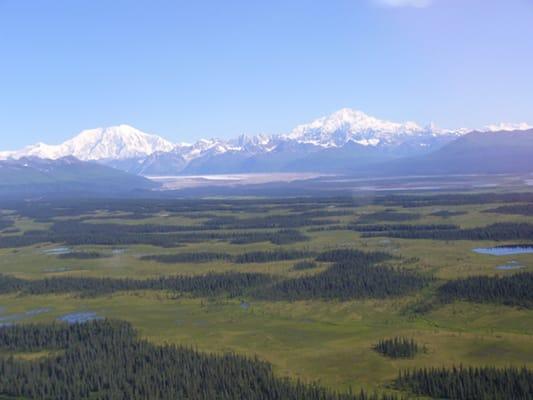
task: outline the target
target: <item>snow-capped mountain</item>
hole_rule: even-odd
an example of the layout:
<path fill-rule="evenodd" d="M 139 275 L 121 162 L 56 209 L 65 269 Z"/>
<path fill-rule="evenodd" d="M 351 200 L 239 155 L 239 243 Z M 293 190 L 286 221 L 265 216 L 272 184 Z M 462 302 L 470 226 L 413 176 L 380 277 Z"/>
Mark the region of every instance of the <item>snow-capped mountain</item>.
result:
<path fill-rule="evenodd" d="M 433 124 L 423 127 L 414 122 L 407 122 L 399 123 L 382 120 L 369 116 L 361 111 L 344 108 L 330 115 L 317 119 L 310 123 L 297 126 L 293 131 L 286 135 L 280 136 L 286 140 L 295 140 L 301 143 L 306 143 L 324 147 L 341 147 L 350 141 L 365 146 L 391 146 L 400 145 L 407 141 L 412 141 L 414 137 L 420 139 L 420 146 L 428 139 L 438 137 L 456 137 L 465 132 L 461 130 L 445 130 L 436 128 Z"/>
<path fill-rule="evenodd" d="M 85 130 L 73 138 L 59 145 L 49 145 L 42 143 L 29 146 L 19 151 L 1 153 L 4 158 L 18 158 L 30 156 L 49 159 L 58 159 L 63 157 L 72 156 L 85 161 L 89 160 L 124 159 L 151 155 L 156 152 L 171 151 L 175 147 L 172 143 L 158 136 L 145 133 L 128 125 L 120 125 L 111 127 Z"/>
<path fill-rule="evenodd" d="M 232 140 L 214 139 L 202 139 L 192 144 L 174 144 L 158 136 L 145 133 L 127 125 L 86 130 L 60 145 L 36 144 L 18 151 L 0 152 L 0 159 L 19 159 L 23 157 L 36 157 L 56 160 L 69 155 L 85 161 L 94 160 L 128 172 L 144 175 L 163 175 L 285 171 L 289 172 L 308 171 L 319 172 L 351 171 L 363 166 L 375 165 L 399 158 L 428 154 L 469 133 L 471 129 L 441 129 L 432 124 L 422 126 L 414 122 L 393 122 L 372 117 L 360 111 L 344 108 L 332 114 L 298 126 L 288 133 L 273 135 L 242 135 Z M 491 125 L 479 130 L 483 132 L 527 130 L 531 126 L 523 123 Z"/>
<path fill-rule="evenodd" d="M 489 125 L 485 127 L 482 131 L 488 132 L 511 131 L 523 131 L 531 129 L 533 129 L 533 125 L 528 124 L 528 123 L 523 122 L 521 123 L 502 123 Z"/>
<path fill-rule="evenodd" d="M 235 139 L 230 142 L 234 148 L 251 153 L 256 153 L 267 152 L 273 149 L 276 145 L 274 140 L 272 136 L 263 134 L 252 136 L 242 134 Z"/>
<path fill-rule="evenodd" d="M 208 155 L 215 155 L 224 153 L 228 151 L 239 151 L 240 148 L 231 145 L 231 143 L 227 141 L 218 139 L 201 139 L 195 143 L 191 145 L 182 145 L 175 148 L 176 152 L 180 154 L 185 160 L 190 161 L 201 156 Z"/>

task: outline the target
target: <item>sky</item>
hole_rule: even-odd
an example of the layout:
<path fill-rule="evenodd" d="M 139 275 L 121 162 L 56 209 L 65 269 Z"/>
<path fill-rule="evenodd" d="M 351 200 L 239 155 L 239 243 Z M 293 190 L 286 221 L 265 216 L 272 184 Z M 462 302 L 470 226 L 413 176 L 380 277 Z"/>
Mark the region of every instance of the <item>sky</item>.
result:
<path fill-rule="evenodd" d="M 199 0 L 0 0 L 0 150 L 16 149 L 35 142 L 60 143 L 84 129 L 126 123 L 176 142 L 191 141 L 204 137 L 230 138 L 241 134 L 284 133 L 301 124 L 348 106 L 379 118 L 397 121 L 413 120 L 422 124 L 433 122 L 444 128 L 479 127 L 498 122 L 533 122 L 533 0 Z"/>

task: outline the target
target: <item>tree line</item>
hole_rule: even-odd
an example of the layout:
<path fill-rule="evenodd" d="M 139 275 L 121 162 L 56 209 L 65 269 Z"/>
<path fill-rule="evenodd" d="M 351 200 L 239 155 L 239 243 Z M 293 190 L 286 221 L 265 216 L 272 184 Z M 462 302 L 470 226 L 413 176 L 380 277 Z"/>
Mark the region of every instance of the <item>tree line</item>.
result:
<path fill-rule="evenodd" d="M 435 211 L 428 215 L 439 217 L 446 219 L 451 217 L 463 215 L 467 214 L 467 212 L 465 211 L 459 211 L 445 210 L 441 210 L 439 211 Z"/>
<path fill-rule="evenodd" d="M 0 293 L 17 292 L 34 295 L 52 293 L 81 293 L 85 295 L 99 295 L 122 291 L 147 290 L 167 290 L 178 294 L 185 293 L 195 296 L 248 296 L 262 299 L 291 301 L 309 299 L 348 300 L 358 298 L 384 298 L 404 295 L 425 287 L 433 279 L 407 270 L 381 265 L 379 263 L 390 258 L 389 254 L 378 252 L 365 252 L 349 249 L 342 249 L 323 252 L 315 258 L 319 262 L 334 262 L 325 271 L 312 275 L 286 279 L 268 274 L 231 272 L 189 276 L 183 275 L 145 279 L 73 277 L 55 277 L 38 280 L 24 280 L 5 275 L 0 275 Z"/>
<path fill-rule="evenodd" d="M 78 293 L 91 296 L 107 294 L 122 291 L 151 290 L 163 290 L 175 292 L 176 294 L 187 293 L 194 296 L 207 297 L 226 295 L 232 297 L 245 295 L 250 289 L 268 285 L 276 279 L 268 274 L 226 272 L 224 273 L 212 273 L 190 276 L 181 275 L 148 279 L 112 278 L 72 277 L 56 277 L 32 280 L 24 280 L 0 274 L 0 293 L 20 292 L 27 295 Z"/>
<path fill-rule="evenodd" d="M 308 300 L 312 299 L 339 300 L 347 300 L 361 298 L 384 298 L 404 295 L 425 287 L 432 279 L 413 272 L 381 265 L 379 263 L 390 258 L 388 254 L 380 252 L 365 252 L 349 249 L 338 249 L 324 252 L 316 257 L 316 261 L 329 262 L 335 262 L 329 268 L 322 272 L 313 275 L 277 281 L 265 287 L 259 288 L 252 294 L 259 298 L 271 300 Z"/>
<path fill-rule="evenodd" d="M 388 210 L 379 211 L 371 213 L 361 215 L 357 220 L 357 224 L 365 224 L 384 221 L 387 222 L 391 221 L 396 222 L 413 221 L 421 218 L 421 215 L 417 213 L 413 213 L 401 212 L 394 210 L 386 209 Z"/>
<path fill-rule="evenodd" d="M 255 231 L 239 232 L 225 231 L 173 232 L 174 226 L 150 225 L 91 224 L 68 221 L 55 222 L 49 230 L 30 230 L 21 235 L 3 237 L 0 243 L 0 248 L 20 247 L 43 243 L 61 243 L 69 245 L 108 245 L 112 246 L 145 244 L 163 247 L 176 247 L 186 243 L 195 243 L 213 240 L 220 240 L 227 241 L 233 244 L 242 244 L 262 242 L 269 242 L 280 245 L 304 241 L 310 239 L 298 230 L 286 229 L 274 231 Z"/>
<path fill-rule="evenodd" d="M 421 228 L 413 225 L 411 229 L 407 224 L 401 229 L 385 231 L 380 231 L 364 232 L 363 237 L 381 236 L 397 238 L 414 239 L 453 240 L 490 240 L 494 241 L 513 240 L 524 240 L 533 239 L 533 224 L 527 223 L 520 223 L 506 222 L 492 224 L 487 226 L 464 229 L 451 228 L 450 226 L 437 226 L 433 229 L 419 229 Z"/>
<path fill-rule="evenodd" d="M 234 262 L 239 264 L 272 262 L 279 261 L 300 259 L 310 257 L 315 255 L 316 253 L 306 250 L 295 250 L 275 249 L 277 250 L 265 251 L 259 251 L 247 252 L 236 255 L 233 260 Z"/>
<path fill-rule="evenodd" d="M 379 353 L 390 358 L 413 358 L 417 353 L 425 351 L 425 347 L 418 345 L 412 338 L 398 337 L 392 338 L 379 340 L 373 347 L 374 350 Z"/>
<path fill-rule="evenodd" d="M 96 259 L 110 257 L 110 255 L 94 251 L 75 251 L 57 255 L 57 258 L 62 259 L 76 259 L 81 260 Z"/>
<path fill-rule="evenodd" d="M 141 339 L 127 322 L 103 320 L 78 324 L 53 324 L 49 325 L 27 324 L 0 328 L 0 349 L 12 351 L 63 350 L 53 356 L 26 361 L 12 357 L 0 356 L 0 394 L 7 396 L 38 399 L 95 399 L 100 400 L 171 399 L 200 399 L 297 400 L 395 400 L 396 396 L 382 396 L 362 394 L 341 394 L 318 386 L 276 377 L 273 372 L 271 365 L 256 358 L 249 358 L 230 353 L 222 355 L 203 353 L 184 346 L 168 345 L 158 346 Z"/>
<path fill-rule="evenodd" d="M 433 194 L 425 195 L 391 194 L 374 196 L 346 197 L 339 196 L 319 197 L 247 199 L 176 199 L 160 198 L 116 199 L 62 199 L 31 201 L 0 201 L 0 208 L 14 210 L 20 215 L 43 222 L 52 222 L 55 217 L 79 217 L 100 219 L 103 215 L 98 215 L 103 210 L 109 213 L 126 213 L 131 215 L 131 219 L 152 217 L 162 213 L 190 216 L 195 213 L 237 212 L 264 213 L 277 209 L 286 210 L 293 213 L 318 212 L 328 212 L 329 216 L 340 215 L 342 211 L 333 209 L 354 208 L 371 204 L 389 207 L 402 207 L 409 208 L 418 207 L 505 203 L 533 203 L 533 193 L 485 193 L 481 194 Z M 114 218 L 130 218 L 125 216 L 118 216 Z"/>
<path fill-rule="evenodd" d="M 526 204 L 514 204 L 501 206 L 491 209 L 483 211 L 487 213 L 492 213 L 507 214 L 516 215 L 533 216 L 533 203 Z"/>
<path fill-rule="evenodd" d="M 365 252 L 354 249 L 342 249 L 328 250 L 318 253 L 313 251 L 307 250 L 285 249 L 281 248 L 264 251 L 254 251 L 237 254 L 206 252 L 188 252 L 173 254 L 159 254 L 142 256 L 140 259 L 150 261 L 155 261 L 165 263 L 198 263 L 222 261 L 225 262 L 233 262 L 239 264 L 273 262 L 300 259 L 315 257 L 315 260 L 321 262 L 333 262 L 357 260 L 358 261 L 365 261 L 373 263 L 387 260 L 391 258 L 389 254 L 382 252 Z M 301 262 L 304 270 L 306 261 Z M 313 269 L 317 265 L 313 263 L 314 267 L 308 267 Z"/>
<path fill-rule="evenodd" d="M 286 198 L 222 199 L 174 199 L 156 198 L 98 199 L 85 198 L 81 199 L 61 199 L 30 201 L 25 202 L 5 200 L 0 199 L 0 207 L 5 209 L 14 210 L 19 215 L 42 222 L 52 222 L 57 217 L 78 217 L 82 219 L 99 219 L 108 217 L 101 214 L 102 210 L 118 216 L 109 218 L 127 218 L 124 214 L 132 215 L 132 219 L 154 217 L 163 213 L 168 214 L 189 216 L 200 215 L 204 218 L 210 214 L 216 217 L 216 213 L 227 212 L 265 213 L 275 210 L 287 210 L 294 213 L 305 213 L 332 207 L 339 208 L 352 208 L 362 204 L 368 204 L 370 200 L 361 200 L 348 197 L 305 197 L 303 198 Z M 340 211 L 329 209 L 332 214 Z"/>
<path fill-rule="evenodd" d="M 372 252 L 366 252 L 355 249 L 335 249 L 331 250 L 327 250 L 322 252 L 316 257 L 316 261 L 323 262 L 348 262 L 371 263 L 376 263 L 385 261 L 390 259 L 393 257 L 390 254 L 383 252 L 376 251 Z"/>
<path fill-rule="evenodd" d="M 227 262 L 233 260 L 233 255 L 226 253 L 204 252 L 185 252 L 187 253 L 167 254 L 161 254 L 149 255 L 141 256 L 140 259 L 146 261 L 154 261 L 162 263 L 206 263 L 218 261 Z"/>
<path fill-rule="evenodd" d="M 208 229 L 260 229 L 283 228 L 294 228 L 317 225 L 326 225 L 336 223 L 336 220 L 326 219 L 318 219 L 313 215 L 322 216 L 331 216 L 339 214 L 337 213 L 323 211 L 312 213 L 275 215 L 260 216 L 245 218 L 239 218 L 232 216 L 222 216 L 211 218 L 203 223 L 203 228 Z"/>
<path fill-rule="evenodd" d="M 415 195 L 407 194 L 395 194 L 379 196 L 372 200 L 372 204 L 378 204 L 386 206 L 390 206 L 410 208 L 437 206 L 453 206 L 477 204 L 512 203 L 518 203 L 533 202 L 533 193 L 525 192 L 521 193 L 481 193 L 471 194 L 467 193 L 461 194 L 442 193 L 438 194 L 419 194 Z"/>
<path fill-rule="evenodd" d="M 507 368 L 483 367 L 460 367 L 449 368 L 429 368 L 401 371 L 395 382 L 395 386 L 401 390 L 405 390 L 418 395 L 428 396 L 432 398 L 466 400 L 476 400 L 480 399 L 489 400 L 528 400 L 533 398 L 533 371 L 524 367 L 520 368 L 511 367 Z"/>
<path fill-rule="evenodd" d="M 533 307 L 533 273 L 527 272 L 522 272 L 508 276 L 477 276 L 449 281 L 439 287 L 438 292 L 439 298 L 445 302 L 450 302 L 459 299 L 473 302 L 484 303 L 496 303 L 526 307 L 530 308 Z"/>
<path fill-rule="evenodd" d="M 302 261 L 295 263 L 292 267 L 292 269 L 295 271 L 300 271 L 305 270 L 314 269 L 318 267 L 318 265 L 316 262 L 310 261 Z"/>
<path fill-rule="evenodd" d="M 450 230 L 457 230 L 461 228 L 457 225 L 451 224 L 367 224 L 361 225 L 355 224 L 351 224 L 346 227 L 346 229 L 362 233 L 363 237 L 374 236 L 387 236 L 397 234 L 401 234 L 404 232 L 416 232 Z"/>
<path fill-rule="evenodd" d="M 379 262 L 387 260 L 391 258 L 389 254 L 381 252 L 365 252 L 354 249 L 343 249 L 327 250 L 319 253 L 308 250 L 285 249 L 280 248 L 276 249 L 263 251 L 253 251 L 236 254 L 209 252 L 188 252 L 172 254 L 159 254 L 142 256 L 140 259 L 148 261 L 155 261 L 163 263 L 201 263 L 221 261 L 224 262 L 233 262 L 239 264 L 273 262 L 316 257 L 316 261 L 323 262 L 334 262 L 355 260 L 373 262 Z"/>

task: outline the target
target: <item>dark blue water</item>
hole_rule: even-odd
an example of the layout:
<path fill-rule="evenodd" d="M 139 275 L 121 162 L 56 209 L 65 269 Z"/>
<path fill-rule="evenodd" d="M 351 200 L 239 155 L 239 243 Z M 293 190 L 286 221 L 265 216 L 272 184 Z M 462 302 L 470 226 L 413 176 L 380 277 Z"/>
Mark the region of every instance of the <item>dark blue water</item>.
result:
<path fill-rule="evenodd" d="M 526 254 L 533 253 L 533 246 L 526 246 L 522 247 L 514 246 L 507 247 L 503 246 L 501 247 L 478 248 L 474 248 L 473 251 L 479 254 L 499 256 L 503 256 L 521 254 Z"/>

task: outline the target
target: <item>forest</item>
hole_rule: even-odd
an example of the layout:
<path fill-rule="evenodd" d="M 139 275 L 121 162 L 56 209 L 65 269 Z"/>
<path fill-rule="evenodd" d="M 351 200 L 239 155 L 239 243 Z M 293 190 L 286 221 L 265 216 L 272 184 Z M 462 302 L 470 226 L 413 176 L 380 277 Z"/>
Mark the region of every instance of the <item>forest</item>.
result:
<path fill-rule="evenodd" d="M 405 226 L 400 229 L 385 231 L 380 231 L 364 232 L 363 236 L 367 237 L 378 236 L 383 236 L 396 238 L 415 239 L 448 240 L 490 240 L 494 241 L 513 240 L 527 240 L 533 238 L 533 223 L 515 223 L 507 222 L 505 223 L 497 223 L 489 225 L 483 227 L 459 229 L 453 228 L 449 226 L 436 226 L 432 229 L 419 229 L 415 226 Z"/>
<path fill-rule="evenodd" d="M 81 260 L 96 259 L 110 257 L 110 256 L 99 252 L 93 251 L 75 251 L 77 252 L 72 252 L 61 254 L 60 253 L 57 257 L 60 259 L 76 259 Z"/>
<path fill-rule="evenodd" d="M 533 371 L 524 367 L 520 368 L 514 367 L 505 368 L 483 367 L 466 367 L 460 366 L 451 368 L 426 368 L 402 371 L 395 382 L 396 387 L 409 391 L 418 395 L 423 395 L 438 399 L 447 399 L 470 400 L 478 399 L 495 400 L 505 400 L 509 399 L 524 400 L 531 399 L 533 392 Z"/>
<path fill-rule="evenodd" d="M 487 210 L 484 212 L 490 213 L 507 214 L 516 215 L 533 216 L 533 204 L 528 203 L 526 204 L 516 204 L 500 206 L 492 209 Z"/>
<path fill-rule="evenodd" d="M 400 235 L 405 231 L 407 235 L 411 232 L 417 232 L 451 230 L 460 230 L 459 226 L 452 224 L 386 224 L 351 224 L 346 227 L 347 229 L 362 233 L 366 237 L 376 236 L 385 235 L 392 235 L 396 234 Z"/>
<path fill-rule="evenodd" d="M 325 271 L 309 276 L 283 280 L 265 288 L 258 288 L 254 295 L 260 298 L 271 300 L 290 300 L 288 301 L 315 299 L 338 300 L 345 301 L 350 299 L 395 297 L 411 293 L 425 287 L 432 279 L 414 273 L 385 266 L 378 266 L 364 260 L 362 261 L 350 261 L 335 263 Z"/>
<path fill-rule="evenodd" d="M 23 280 L 0 274 L 0 293 L 17 292 L 34 295 L 50 293 L 67 293 L 80 292 L 86 295 L 98 295 L 122 291 L 145 290 L 165 290 L 177 293 L 188 293 L 195 296 L 214 296 L 226 295 L 232 297 L 248 294 L 254 297 L 273 300 L 332 299 L 346 300 L 353 298 L 382 298 L 398 296 L 420 289 L 429 284 L 433 279 L 416 273 L 377 264 L 390 258 L 389 254 L 377 252 L 366 252 L 346 249 L 322 252 L 316 257 L 316 261 L 333 262 L 325 271 L 314 275 L 290 279 L 284 279 L 266 274 L 230 272 L 190 276 L 172 276 L 141 280 L 137 279 L 70 277 L 56 277 L 37 280 Z M 274 253 L 259 253 L 242 254 L 235 262 L 248 263 L 265 262 L 269 260 L 284 260 L 308 256 L 307 252 Z"/>
<path fill-rule="evenodd" d="M 170 291 L 176 294 L 185 293 L 195 296 L 227 296 L 232 297 L 244 295 L 249 289 L 267 285 L 273 282 L 274 278 L 268 274 L 227 272 L 225 273 L 209 273 L 204 275 L 188 276 L 183 275 L 162 277 L 153 279 L 134 279 L 75 277 L 56 277 L 37 280 L 26 280 L 0 275 L 0 293 L 20 292 L 26 295 L 33 295 L 71 293 L 81 293 L 87 296 L 94 296 L 123 291 L 150 290 L 161 290 Z"/>
<path fill-rule="evenodd" d="M 393 210 L 385 210 L 383 211 L 364 214 L 358 218 L 357 223 L 362 224 L 368 224 L 378 222 L 396 222 L 411 221 L 416 220 L 421 218 L 420 214 L 412 213 L 400 212 Z"/>
<path fill-rule="evenodd" d="M 449 302 L 460 299 L 473 302 L 484 303 L 495 303 L 532 308 L 533 306 L 533 273 L 529 272 L 523 272 L 508 276 L 479 276 L 469 277 L 464 279 L 452 280 L 439 287 L 438 292 L 440 299 L 445 302 Z"/>
<path fill-rule="evenodd" d="M 36 399 L 105 399 L 124 400 L 161 398 L 170 399 L 258 399 L 365 400 L 395 400 L 394 396 L 376 396 L 364 394 L 340 394 L 311 383 L 294 382 L 274 376 L 270 365 L 255 358 L 248 358 L 230 353 L 222 355 L 203 353 L 187 347 L 171 345 L 158 346 L 140 339 L 132 327 L 124 322 L 101 320 L 82 324 L 20 325 L 0 328 L 0 349 L 22 352 L 44 350 L 48 351 L 59 350 L 56 355 L 31 361 L 20 360 L 15 357 L 0 357 L 0 394 Z"/>
<path fill-rule="evenodd" d="M 4 209 L 13 210 L 19 215 L 34 219 L 39 222 L 51 222 L 57 217 L 75 217 L 85 219 L 91 219 L 95 217 L 86 216 L 103 209 L 111 213 L 123 213 L 119 218 L 132 219 L 140 219 L 164 213 L 191 215 L 195 213 L 210 214 L 217 217 L 216 213 L 228 211 L 237 212 L 262 213 L 277 209 L 286 209 L 293 213 L 323 212 L 325 207 L 330 207 L 326 212 L 331 213 L 331 206 L 339 209 L 346 208 L 357 209 L 370 204 L 388 207 L 400 207 L 411 208 L 437 206 L 444 207 L 478 204 L 488 204 L 503 203 L 502 206 L 514 205 L 518 203 L 533 203 L 533 194 L 526 192 L 511 192 L 509 193 L 479 193 L 419 194 L 415 195 L 405 194 L 374 195 L 370 197 L 337 197 L 331 196 L 315 197 L 233 199 L 226 199 L 222 201 L 217 199 L 167 199 L 157 198 L 103 199 L 59 199 L 28 202 L 0 200 L 0 206 Z"/>
<path fill-rule="evenodd" d="M 392 358 L 412 358 L 420 352 L 425 352 L 426 350 L 424 346 L 419 346 L 414 339 L 410 338 L 400 337 L 393 337 L 395 338 L 382 339 L 372 347 L 377 352 L 385 356 Z"/>
<path fill-rule="evenodd" d="M 292 267 L 292 269 L 296 271 L 308 270 L 313 269 L 318 267 L 318 265 L 316 262 L 310 261 L 302 261 L 295 263 Z"/>
<path fill-rule="evenodd" d="M 146 244 L 163 247 L 174 247 L 187 243 L 195 243 L 210 240 L 221 240 L 236 244 L 241 244 L 263 242 L 270 242 L 274 244 L 287 244 L 304 241 L 309 238 L 297 230 L 286 229 L 274 231 L 253 231 L 241 232 L 195 231 L 174 233 L 174 227 L 157 228 L 165 232 L 154 232 L 151 225 L 139 225 L 129 231 L 128 227 L 117 224 L 84 224 L 69 221 L 54 224 L 49 230 L 35 230 L 27 231 L 22 235 L 5 236 L 0 243 L 0 248 L 19 247 L 28 246 L 40 243 L 63 243 L 69 245 L 85 245 L 89 244 L 114 246 L 125 245 Z M 179 230 L 184 230 L 180 225 Z"/>
<path fill-rule="evenodd" d="M 29 199 L 15 203 L 0 201 L 0 398 L 94 399 L 137 398 L 271 398 L 362 399 L 433 398 L 482 399 L 532 398 L 533 331 L 533 257 L 524 247 L 533 242 L 533 218 L 527 212 L 533 200 L 531 193 L 411 193 L 403 194 L 376 193 L 353 197 L 166 199 Z M 478 247 L 505 248 L 503 256 L 477 252 Z M 201 374 L 208 385 L 204 388 L 182 368 Z M 92 320 L 70 325 L 64 322 Z"/>
<path fill-rule="evenodd" d="M 260 263 L 299 259 L 313 256 L 316 253 L 302 250 L 286 250 L 281 248 L 276 250 L 266 251 L 261 251 L 247 252 L 234 255 L 226 253 L 197 252 L 193 253 L 181 253 L 173 254 L 151 255 L 143 256 L 140 258 L 144 260 L 155 261 L 165 263 L 202 263 L 218 261 L 232 262 L 237 264 Z"/>

